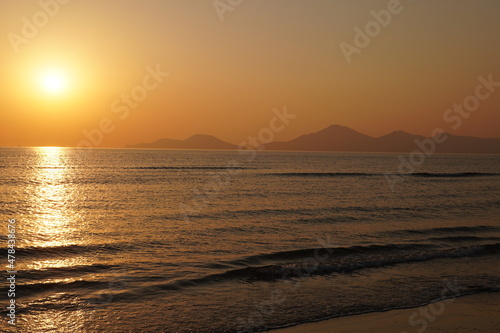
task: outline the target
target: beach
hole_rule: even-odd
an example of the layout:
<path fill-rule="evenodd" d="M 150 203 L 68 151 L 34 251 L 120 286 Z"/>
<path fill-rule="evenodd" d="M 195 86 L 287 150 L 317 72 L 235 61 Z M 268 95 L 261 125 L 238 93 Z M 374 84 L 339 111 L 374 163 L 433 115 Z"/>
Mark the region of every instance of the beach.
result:
<path fill-rule="evenodd" d="M 500 322 L 497 317 L 500 312 L 500 293 L 485 293 L 445 300 L 429 304 L 422 307 L 363 314 L 336 318 L 318 322 L 304 324 L 282 329 L 272 330 L 271 333 L 297 333 L 301 332 L 318 333 L 334 333 L 366 332 L 379 333 L 398 332 L 402 333 L 421 332 L 500 332 Z M 410 317 L 414 319 L 412 326 Z M 426 321 L 425 314 L 429 314 Z M 435 314 L 432 313 L 435 308 Z"/>

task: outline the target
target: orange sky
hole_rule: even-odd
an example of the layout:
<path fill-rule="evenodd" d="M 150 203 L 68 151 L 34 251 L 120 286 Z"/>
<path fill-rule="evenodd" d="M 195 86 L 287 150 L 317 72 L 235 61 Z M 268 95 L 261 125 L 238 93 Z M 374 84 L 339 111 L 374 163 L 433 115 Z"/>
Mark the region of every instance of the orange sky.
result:
<path fill-rule="evenodd" d="M 340 46 L 343 42 L 355 46 L 355 27 L 365 28 L 366 23 L 374 22 L 372 11 L 388 10 L 388 1 L 252 0 L 233 7 L 224 7 L 228 0 L 220 0 L 218 12 L 212 0 L 148 0 L 142 1 L 80 0 L 31 0 L 15 1 L 0 0 L 0 32 L 3 36 L 0 49 L 0 146 L 75 146 L 85 139 L 83 131 L 92 131 L 104 121 L 107 129 L 99 146 L 113 147 L 165 138 L 183 139 L 197 133 L 213 134 L 226 141 L 238 143 L 269 124 L 273 109 L 285 106 L 298 117 L 275 139 L 288 140 L 305 133 L 317 131 L 331 124 L 341 124 L 373 136 L 379 136 L 395 130 L 404 130 L 416 134 L 429 135 L 435 127 L 441 127 L 455 134 L 485 137 L 500 137 L 500 87 L 456 130 L 443 121 L 443 114 L 448 108 L 474 94 L 480 75 L 500 80 L 499 1 L 422 0 L 416 1 L 401 0 L 397 8 L 393 0 L 391 21 L 371 38 L 370 43 L 347 61 Z M 148 95 L 126 115 L 122 98 L 132 93 Z M 170 75 L 156 80 L 145 76 L 158 66 Z M 141 88 L 145 83 L 151 90 Z"/>

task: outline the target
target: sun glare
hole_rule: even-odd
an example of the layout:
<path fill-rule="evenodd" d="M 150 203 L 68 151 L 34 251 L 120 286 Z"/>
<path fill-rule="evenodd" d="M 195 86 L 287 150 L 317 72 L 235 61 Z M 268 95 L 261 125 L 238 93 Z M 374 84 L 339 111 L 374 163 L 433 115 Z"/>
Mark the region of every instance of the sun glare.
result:
<path fill-rule="evenodd" d="M 40 74 L 39 79 L 39 83 L 42 90 L 47 93 L 57 95 L 64 93 L 68 87 L 68 79 L 65 73 L 55 70 L 47 71 Z"/>

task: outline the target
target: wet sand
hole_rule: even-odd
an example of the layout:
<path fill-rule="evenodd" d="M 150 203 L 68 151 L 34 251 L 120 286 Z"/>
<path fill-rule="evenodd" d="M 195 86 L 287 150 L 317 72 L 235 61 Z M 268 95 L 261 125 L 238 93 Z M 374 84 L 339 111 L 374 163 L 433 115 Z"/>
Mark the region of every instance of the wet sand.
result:
<path fill-rule="evenodd" d="M 336 318 L 319 322 L 309 323 L 287 328 L 272 330 L 272 333 L 300 333 L 304 332 L 313 333 L 358 333 L 362 332 L 381 333 L 400 333 L 469 332 L 500 332 L 500 293 L 485 293 L 440 301 L 421 307 L 383 312 L 371 313 Z"/>

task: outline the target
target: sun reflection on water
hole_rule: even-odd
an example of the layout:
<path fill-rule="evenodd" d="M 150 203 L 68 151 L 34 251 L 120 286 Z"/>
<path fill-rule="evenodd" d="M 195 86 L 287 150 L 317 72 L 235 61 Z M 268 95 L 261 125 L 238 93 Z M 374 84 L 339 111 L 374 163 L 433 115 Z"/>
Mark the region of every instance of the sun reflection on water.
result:
<path fill-rule="evenodd" d="M 26 269 L 40 269 L 69 267 L 88 264 L 88 258 L 81 256 L 67 256 L 64 249 L 69 246 L 83 245 L 84 240 L 80 214 L 75 209 L 75 201 L 78 194 L 72 183 L 75 168 L 71 164 L 68 150 L 64 148 L 46 147 L 42 148 L 36 148 L 33 163 L 31 167 L 33 171 L 30 178 L 30 185 L 26 188 L 29 205 L 29 215 L 24 222 L 23 230 L 25 234 L 23 238 L 23 244 L 28 247 L 37 249 L 40 254 L 26 261 Z M 40 255 L 47 250 L 53 253 L 48 257 Z M 61 250 L 60 255 L 55 254 Z"/>
<path fill-rule="evenodd" d="M 84 268 L 92 264 L 93 258 L 88 256 L 87 251 L 75 252 L 80 246 L 84 246 L 86 233 L 81 222 L 82 217 L 78 211 L 77 206 L 79 192 L 74 184 L 78 170 L 70 149 L 50 147 L 34 148 L 29 168 L 29 180 L 25 190 L 27 201 L 28 213 L 23 220 L 22 230 L 23 246 L 28 248 L 33 254 L 24 257 L 20 269 L 40 277 L 28 283 L 52 286 L 70 286 L 68 291 L 52 290 L 48 287 L 47 291 L 27 296 L 22 301 L 27 304 L 45 304 L 52 307 L 56 304 L 62 308 L 68 308 L 72 311 L 51 311 L 27 313 L 20 316 L 20 324 L 29 331 L 59 332 L 61 327 L 65 327 L 67 332 L 86 332 L 87 315 L 83 305 L 85 296 L 71 287 L 71 283 L 93 279 L 92 273 L 87 275 L 83 273 L 78 276 L 68 276 L 63 273 L 65 268 L 77 269 L 79 266 Z"/>
<path fill-rule="evenodd" d="M 30 196 L 32 202 L 33 218 L 32 231 L 36 238 L 38 244 L 31 244 L 31 246 L 41 246 L 43 247 L 68 245 L 70 241 L 67 236 L 75 231 L 75 226 L 72 222 L 75 216 L 70 204 L 74 198 L 74 194 L 69 186 L 71 177 L 67 163 L 67 150 L 63 148 L 49 147 L 37 148 L 37 160 L 34 166 L 33 182 L 32 192 Z"/>

